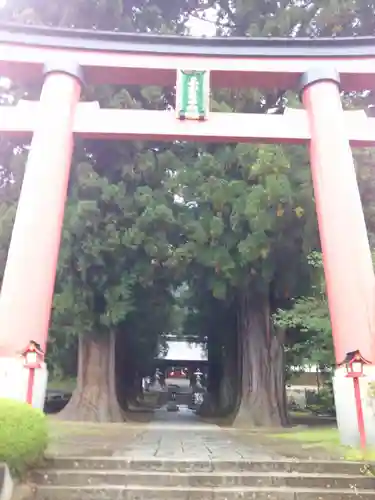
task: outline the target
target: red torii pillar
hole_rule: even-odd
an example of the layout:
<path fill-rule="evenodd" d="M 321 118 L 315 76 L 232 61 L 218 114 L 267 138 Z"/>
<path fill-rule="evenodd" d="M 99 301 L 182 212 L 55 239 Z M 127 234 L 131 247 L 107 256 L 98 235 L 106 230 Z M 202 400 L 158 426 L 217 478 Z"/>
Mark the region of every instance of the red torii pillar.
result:
<path fill-rule="evenodd" d="M 73 61 L 63 60 L 45 64 L 44 72 L 45 79 L 40 98 L 40 115 L 35 117 L 36 125 L 27 162 L 7 259 L 0 297 L 0 397 L 8 397 L 25 401 L 27 388 L 27 372 L 24 368 L 20 354 L 27 346 L 30 340 L 37 341 L 44 351 L 47 341 L 56 271 L 73 147 L 73 127 L 76 108 L 80 98 L 82 82 L 82 74 L 80 66 Z M 34 406 L 43 408 L 47 377 L 47 370 L 45 365 L 36 373 L 33 402 Z"/>
<path fill-rule="evenodd" d="M 310 153 L 312 174 L 323 259 L 334 346 L 337 365 L 344 360 L 348 352 L 358 350 L 373 365 L 367 369 L 367 376 L 362 381 L 363 386 L 362 394 L 366 394 L 368 381 L 374 376 L 375 355 L 374 318 L 374 275 L 371 254 L 350 144 L 345 127 L 344 116 L 339 89 L 340 79 L 335 69 L 326 67 L 313 69 L 304 74 L 301 81 L 301 96 L 308 115 L 311 136 Z M 354 444 L 358 442 L 358 431 L 352 381 L 345 377 L 346 372 L 345 368 L 337 368 L 334 378 L 334 388 L 337 418 L 342 440 L 346 444 Z M 368 408 L 367 417 L 367 427 L 371 426 L 375 429 L 372 413 Z"/>

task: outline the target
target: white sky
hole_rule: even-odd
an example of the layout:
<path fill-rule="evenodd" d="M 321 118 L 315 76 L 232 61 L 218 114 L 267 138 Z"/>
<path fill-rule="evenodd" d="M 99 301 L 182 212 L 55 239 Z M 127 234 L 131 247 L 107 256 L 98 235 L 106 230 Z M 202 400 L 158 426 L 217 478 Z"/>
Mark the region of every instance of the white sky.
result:
<path fill-rule="evenodd" d="M 192 36 L 206 36 L 208 37 L 215 36 L 216 32 L 215 20 L 216 16 L 216 10 L 213 8 L 206 11 L 206 20 L 201 20 L 195 17 L 191 17 L 187 24 L 187 25 Z"/>
<path fill-rule="evenodd" d="M 195 17 L 191 17 L 187 24 L 187 25 L 192 36 L 214 36 L 216 32 L 215 19 L 216 15 L 215 9 L 211 8 L 206 11 L 207 20 L 201 20 Z M 5 6 L 7 0 L 0 0 L 0 9 Z"/>
<path fill-rule="evenodd" d="M 159 354 L 158 358 L 160 359 L 180 361 L 207 361 L 207 355 L 205 350 L 201 344 L 184 342 L 182 341 L 168 341 L 168 350 L 167 355 Z"/>

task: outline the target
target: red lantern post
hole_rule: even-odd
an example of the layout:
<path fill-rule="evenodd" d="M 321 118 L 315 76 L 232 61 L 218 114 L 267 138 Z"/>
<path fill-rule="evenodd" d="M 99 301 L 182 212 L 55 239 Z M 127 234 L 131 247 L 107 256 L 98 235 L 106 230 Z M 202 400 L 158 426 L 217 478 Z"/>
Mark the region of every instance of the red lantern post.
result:
<path fill-rule="evenodd" d="M 364 365 L 372 364 L 362 357 L 359 350 L 348 352 L 345 359 L 339 366 L 345 365 L 347 372 L 346 378 L 352 378 L 353 380 L 354 393 L 359 434 L 360 440 L 360 447 L 365 450 L 366 447 L 366 436 L 364 418 L 361 397 L 359 379 L 360 378 L 365 376 L 363 369 Z"/>
<path fill-rule="evenodd" d="M 26 402 L 30 405 L 32 405 L 33 399 L 33 393 L 35 377 L 35 370 L 42 368 L 42 364 L 44 361 L 44 353 L 39 344 L 34 341 L 30 341 L 26 349 L 22 354 L 24 361 L 24 365 L 27 370 L 28 368 L 28 379 L 26 397 Z"/>

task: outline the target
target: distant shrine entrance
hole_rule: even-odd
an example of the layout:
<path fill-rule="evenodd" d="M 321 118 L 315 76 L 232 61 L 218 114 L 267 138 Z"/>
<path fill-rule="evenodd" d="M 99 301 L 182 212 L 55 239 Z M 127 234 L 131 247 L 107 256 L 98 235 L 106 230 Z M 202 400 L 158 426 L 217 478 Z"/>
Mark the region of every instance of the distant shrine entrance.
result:
<path fill-rule="evenodd" d="M 32 340 L 44 351 L 46 346 L 62 225 L 74 138 L 138 140 L 163 140 L 168 141 L 309 143 L 312 173 L 337 365 L 347 358 L 347 353 L 358 351 L 367 360 L 366 375 L 361 381 L 363 391 L 375 377 L 374 304 L 374 277 L 371 256 L 350 146 L 375 145 L 375 120 L 362 112 L 343 111 L 339 90 L 353 91 L 373 88 L 375 77 L 374 39 L 256 39 L 196 38 L 113 33 L 87 32 L 15 25 L 0 25 L 0 75 L 24 82 L 45 80 L 39 102 L 21 102 L 17 106 L 0 108 L 0 132 L 6 135 L 33 136 L 10 245 L 0 298 L 0 395 L 21 399 L 25 397 L 27 378 L 19 355 Z M 101 109 L 98 103 L 79 102 L 84 83 L 95 85 L 99 84 L 176 85 L 176 109 L 164 111 Z M 266 115 L 210 112 L 210 90 L 215 87 L 229 88 L 296 89 L 300 94 L 304 109 L 289 110 L 283 115 Z M 338 423 L 344 443 L 357 426 L 351 384 L 343 368 L 337 368 L 334 384 Z M 36 406 L 42 406 L 47 378 L 46 366 L 42 363 L 35 373 L 35 389 L 32 402 Z M 364 415 L 369 442 L 375 442 L 375 418 L 369 404 L 364 401 Z"/>
<path fill-rule="evenodd" d="M 177 411 L 179 404 L 196 410 L 204 400 L 200 395 L 205 393 L 207 388 L 208 374 L 208 358 L 204 343 L 186 341 L 168 337 L 166 340 L 166 351 L 161 350 L 154 362 L 155 367 L 153 381 L 156 390 L 159 389 L 158 377 L 161 377 L 161 393 L 160 404 L 166 404 L 168 410 Z"/>

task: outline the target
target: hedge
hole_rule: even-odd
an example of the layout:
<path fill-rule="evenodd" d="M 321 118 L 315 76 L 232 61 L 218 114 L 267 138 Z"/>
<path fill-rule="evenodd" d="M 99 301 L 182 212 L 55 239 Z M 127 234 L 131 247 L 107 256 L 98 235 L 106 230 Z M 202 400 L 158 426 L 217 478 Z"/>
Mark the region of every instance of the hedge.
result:
<path fill-rule="evenodd" d="M 13 473 L 21 474 L 28 468 L 38 464 L 42 459 L 48 443 L 48 433 L 46 417 L 42 411 L 33 408 L 28 404 L 17 401 L 6 399 L 0 399 L 0 462 L 6 462 Z"/>

